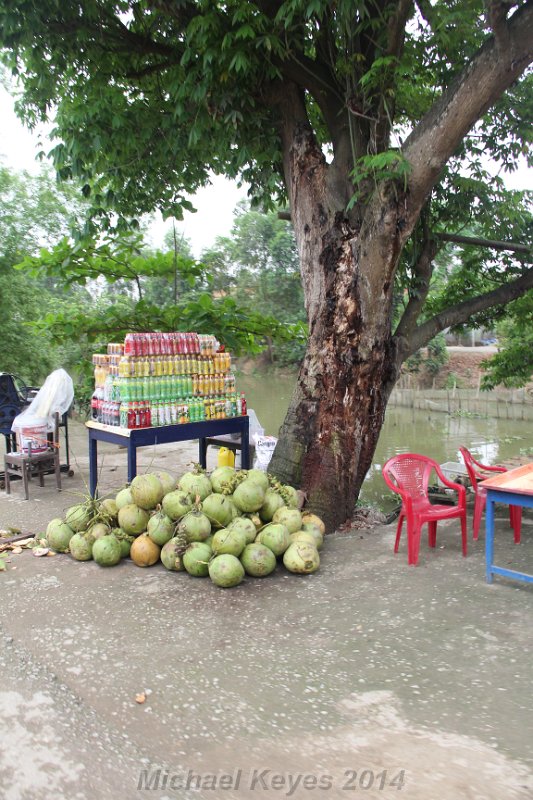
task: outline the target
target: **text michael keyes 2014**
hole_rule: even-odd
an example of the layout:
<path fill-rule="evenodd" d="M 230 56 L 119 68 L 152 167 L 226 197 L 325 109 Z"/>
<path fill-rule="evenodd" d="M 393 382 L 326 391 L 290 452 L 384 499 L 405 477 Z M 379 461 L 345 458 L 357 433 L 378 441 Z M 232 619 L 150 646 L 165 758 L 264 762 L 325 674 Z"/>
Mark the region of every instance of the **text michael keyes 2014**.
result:
<path fill-rule="evenodd" d="M 372 789 L 376 790 L 392 789 L 401 790 L 405 782 L 405 769 L 388 770 L 357 769 L 343 769 L 338 776 L 325 773 L 299 773 L 281 772 L 268 768 L 257 768 L 246 771 L 238 768 L 232 772 L 198 773 L 193 770 L 176 772 L 160 769 L 147 769 L 140 772 L 137 786 L 137 790 L 202 790 L 235 791 L 246 786 L 247 790 L 280 792 L 287 797 L 292 796 L 296 790 L 329 790 L 335 788 L 348 791 Z"/>

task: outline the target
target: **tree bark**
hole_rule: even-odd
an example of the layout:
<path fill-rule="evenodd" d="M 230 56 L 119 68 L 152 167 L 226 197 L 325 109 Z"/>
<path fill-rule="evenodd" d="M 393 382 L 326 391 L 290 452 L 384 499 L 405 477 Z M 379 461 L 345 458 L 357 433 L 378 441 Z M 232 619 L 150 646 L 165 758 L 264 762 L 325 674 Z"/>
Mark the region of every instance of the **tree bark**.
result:
<path fill-rule="evenodd" d="M 395 193 L 384 188 L 380 197 L 379 216 L 374 216 L 371 209 L 361 230 L 354 229 L 343 212 L 344 203 L 322 153 L 315 140 L 296 92 L 287 94 L 284 134 L 290 141 L 286 148 L 286 176 L 295 235 L 299 250 L 305 301 L 309 324 L 308 344 L 288 413 L 281 429 L 271 468 L 281 480 L 305 488 L 309 506 L 324 519 L 329 531 L 352 517 L 361 485 L 370 466 L 382 425 L 387 401 L 398 374 L 399 365 L 391 335 L 392 279 L 398 256 L 394 232 L 398 217 L 398 201 Z"/>

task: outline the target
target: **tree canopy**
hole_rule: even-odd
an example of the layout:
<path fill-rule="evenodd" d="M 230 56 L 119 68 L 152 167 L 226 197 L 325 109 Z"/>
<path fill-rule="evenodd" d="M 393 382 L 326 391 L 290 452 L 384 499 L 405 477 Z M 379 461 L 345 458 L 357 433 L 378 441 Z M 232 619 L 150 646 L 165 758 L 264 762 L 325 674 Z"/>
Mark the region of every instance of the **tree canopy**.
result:
<path fill-rule="evenodd" d="M 348 516 L 370 463 L 388 399 L 403 360 L 445 328 L 488 316 L 532 289 L 533 275 L 527 252 L 495 257 L 471 251 L 437 302 L 430 296 L 435 260 L 446 234 L 470 234 L 507 240 L 515 233 L 530 243 L 530 214 L 523 194 L 506 193 L 500 173 L 515 170 L 527 152 L 533 97 L 528 67 L 533 57 L 533 0 L 450 0 L 336 0 L 118 0 L 0 1 L 0 41 L 4 59 L 23 84 L 18 110 L 30 124 L 47 117 L 55 118 L 57 145 L 50 154 L 60 178 L 76 178 L 92 208 L 85 232 L 115 224 L 123 228 L 129 216 L 156 209 L 178 217 L 190 204 L 187 195 L 219 172 L 248 182 L 255 202 L 287 204 L 296 239 L 310 334 L 296 389 L 272 464 L 280 477 L 305 488 L 314 506 L 335 524 Z M 404 287 L 400 316 L 395 316 L 399 285 Z M 451 259 L 460 251 L 446 244 Z"/>

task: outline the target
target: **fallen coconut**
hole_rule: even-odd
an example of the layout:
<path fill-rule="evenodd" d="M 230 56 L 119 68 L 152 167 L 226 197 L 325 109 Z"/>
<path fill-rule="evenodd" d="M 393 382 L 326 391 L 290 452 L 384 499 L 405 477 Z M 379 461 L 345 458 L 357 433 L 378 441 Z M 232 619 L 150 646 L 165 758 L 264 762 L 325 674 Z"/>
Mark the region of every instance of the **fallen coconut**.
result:
<path fill-rule="evenodd" d="M 134 504 L 143 509 L 148 510 L 154 509 L 162 501 L 164 494 L 162 483 L 155 474 L 149 474 L 138 475 L 133 479 L 131 484 L 130 489 Z"/>
<path fill-rule="evenodd" d="M 161 549 L 150 537 L 146 532 L 136 537 L 131 546 L 130 553 L 130 557 L 137 566 L 144 567 L 152 566 L 159 560 Z"/>
<path fill-rule="evenodd" d="M 220 554 L 210 561 L 208 567 L 209 575 L 213 583 L 218 586 L 224 588 L 231 588 L 240 584 L 244 578 L 245 572 L 244 567 L 236 556 L 229 554 Z"/>
<path fill-rule="evenodd" d="M 55 551 L 63 553 L 69 552 L 69 544 L 75 532 L 65 521 L 59 518 L 55 518 L 49 522 L 46 531 L 46 539 L 49 546 Z"/>
<path fill-rule="evenodd" d="M 276 558 L 272 551 L 267 547 L 259 543 L 251 543 L 245 547 L 240 557 L 240 560 L 247 574 L 254 577 L 263 577 L 273 572 L 276 567 Z"/>
<path fill-rule="evenodd" d="M 105 567 L 117 565 L 121 559 L 121 547 L 119 542 L 113 534 L 109 534 L 96 540 L 93 546 L 92 550 L 93 560 L 99 565 Z"/>
<path fill-rule="evenodd" d="M 318 570 L 320 563 L 320 559 L 318 551 L 314 546 L 305 542 L 298 541 L 292 543 L 283 555 L 283 561 L 284 565 L 290 572 L 298 574 L 310 574 Z"/>
<path fill-rule="evenodd" d="M 119 527 L 130 535 L 137 536 L 146 531 L 150 516 L 147 510 L 141 508 L 134 504 L 129 504 L 120 508 L 118 516 Z"/>

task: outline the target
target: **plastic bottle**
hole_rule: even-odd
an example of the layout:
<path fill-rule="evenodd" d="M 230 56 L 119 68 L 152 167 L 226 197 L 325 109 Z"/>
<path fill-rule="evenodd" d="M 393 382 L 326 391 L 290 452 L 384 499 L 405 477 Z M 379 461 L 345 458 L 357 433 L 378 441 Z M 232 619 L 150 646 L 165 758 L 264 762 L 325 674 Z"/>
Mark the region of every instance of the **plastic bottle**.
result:
<path fill-rule="evenodd" d="M 92 395 L 91 400 L 91 418 L 94 422 L 98 420 L 99 395 L 102 389 L 96 388 Z"/>
<path fill-rule="evenodd" d="M 127 356 L 134 356 L 133 348 L 134 350 L 133 341 L 133 335 L 130 333 L 128 333 L 125 338 L 124 345 L 124 354 Z"/>
<path fill-rule="evenodd" d="M 235 463 L 235 456 L 233 451 L 225 447 L 221 447 L 218 452 L 217 463 L 217 467 L 227 466 L 234 467 Z"/>
<path fill-rule="evenodd" d="M 241 415 L 245 416 L 246 414 L 247 416 L 247 407 L 245 395 L 244 393 L 241 393 Z"/>

